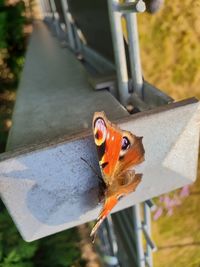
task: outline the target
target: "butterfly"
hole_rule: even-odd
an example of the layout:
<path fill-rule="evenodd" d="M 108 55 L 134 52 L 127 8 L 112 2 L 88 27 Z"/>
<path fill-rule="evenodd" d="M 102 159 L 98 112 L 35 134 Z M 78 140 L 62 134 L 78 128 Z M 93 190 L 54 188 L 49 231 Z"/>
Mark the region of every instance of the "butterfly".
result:
<path fill-rule="evenodd" d="M 141 182 L 142 174 L 136 174 L 134 170 L 130 169 L 133 167 L 144 161 L 144 155 L 145 151 L 142 142 L 142 137 L 138 137 L 128 131 L 122 130 L 116 125 L 110 122 L 106 117 L 105 112 L 95 112 L 93 119 L 93 129 L 94 141 L 96 146 L 103 182 L 105 186 L 104 193 L 104 202 L 103 207 L 91 232 L 90 236 L 94 239 L 97 231 L 101 224 L 121 198 L 125 196 L 134 191 L 140 182 Z"/>

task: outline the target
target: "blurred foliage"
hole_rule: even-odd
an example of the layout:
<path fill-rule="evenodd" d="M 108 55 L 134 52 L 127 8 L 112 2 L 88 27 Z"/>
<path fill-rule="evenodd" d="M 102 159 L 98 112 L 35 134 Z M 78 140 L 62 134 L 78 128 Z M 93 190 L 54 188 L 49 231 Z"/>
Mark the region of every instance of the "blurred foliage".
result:
<path fill-rule="evenodd" d="M 72 266 L 76 267 L 85 266 L 85 262 L 81 258 L 80 250 L 79 245 L 79 237 L 76 229 L 74 228 L 63 232 L 31 243 L 27 243 L 23 241 L 4 207 L 1 202 L 0 227 L 0 267 L 36 267 L 40 266 L 45 267 L 67 267 Z"/>
<path fill-rule="evenodd" d="M 13 80 L 18 81 L 19 75 L 21 71 L 23 64 L 24 60 L 25 42 L 25 37 L 23 33 L 23 28 L 25 23 L 24 10 L 25 12 L 24 2 L 22 1 L 17 2 L 15 5 L 5 5 L 3 0 L 0 0 L 0 79 L 4 81 Z"/>
<path fill-rule="evenodd" d="M 164 1 L 163 9 L 154 15 L 145 13 L 138 16 L 138 20 L 140 39 L 141 57 L 144 76 L 147 81 L 164 91 L 176 100 L 194 96 L 200 99 L 200 92 L 199 88 L 200 84 L 200 22 L 200 0 L 188 0 L 182 1 L 176 0 L 174 1 Z M 172 216 L 161 216 L 158 221 L 152 222 L 153 230 L 153 237 L 158 247 L 158 251 L 154 255 L 154 263 L 156 267 L 168 267 L 170 266 L 181 267 L 185 266 L 190 267 L 200 267 L 200 228 L 199 224 L 200 216 L 199 209 L 200 193 L 198 189 L 200 185 L 200 181 L 198 178 L 196 182 L 191 188 L 191 192 L 189 197 L 185 199 L 183 204 L 177 208 Z M 200 156 L 199 159 L 199 169 L 197 177 L 200 178 Z"/>
<path fill-rule="evenodd" d="M 173 215 L 174 216 L 161 216 L 157 222 L 153 222 L 153 237 L 158 247 L 158 251 L 154 255 L 154 259 L 155 267 L 168 267 L 170 266 L 181 267 L 185 266 L 190 267 L 200 267 L 200 225 L 199 227 L 200 216 L 199 207 L 200 193 L 199 189 L 200 185 L 200 179 L 197 180 L 190 190 L 190 196 L 184 200 L 184 204 L 177 208 Z M 200 175 L 200 166 L 199 164 L 198 173 L 198 178 Z M 199 163 L 200 161 L 200 155 L 199 157 Z"/>
<path fill-rule="evenodd" d="M 16 90 L 19 79 L 20 74 L 24 63 L 25 41 L 25 37 L 23 31 L 26 20 L 24 14 L 25 9 L 23 1 L 16 2 L 12 5 L 6 5 L 5 0 L 0 0 L 0 152 L 4 152 L 5 148 L 9 126 L 11 126 L 11 120 L 12 108 L 14 104 L 13 92 Z"/>
<path fill-rule="evenodd" d="M 72 266 L 77 267 L 85 265 L 81 258 L 81 254 L 79 246 L 79 237 L 76 228 L 30 243 L 26 243 L 20 236 L 15 226 L 2 203 L 0 203 L 0 267 L 32 267 L 36 266 L 49 267 L 65 267 Z M 0 0 L 0 152 L 4 152 L 8 132 L 11 125 L 11 119 L 12 111 L 15 99 L 15 93 L 19 80 L 20 75 L 24 62 L 24 56 L 26 45 L 26 38 L 24 34 L 24 28 L 26 21 L 24 14 L 25 9 L 23 1 L 16 2 L 12 5 L 6 5 L 4 1 Z"/>

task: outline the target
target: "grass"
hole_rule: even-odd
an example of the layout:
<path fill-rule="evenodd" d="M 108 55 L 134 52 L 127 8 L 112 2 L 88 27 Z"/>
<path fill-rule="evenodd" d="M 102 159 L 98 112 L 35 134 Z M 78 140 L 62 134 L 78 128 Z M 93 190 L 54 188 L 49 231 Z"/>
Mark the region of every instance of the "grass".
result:
<path fill-rule="evenodd" d="M 76 228 L 53 235 L 31 243 L 23 241 L 17 230 L 6 209 L 0 199 L 0 267 L 32 267 L 39 266 L 78 267 L 86 265 L 86 261 L 82 259 L 81 254 L 80 237 Z M 4 152 L 8 133 L 12 123 L 12 112 L 16 96 L 16 91 L 24 61 L 25 46 L 26 42 L 27 27 L 31 27 L 30 24 L 26 24 L 23 15 L 24 10 L 23 5 L 23 1 L 8 6 L 4 6 L 4 1 L 0 0 L 0 23 L 0 153 Z M 15 32 L 13 33 L 13 24 Z"/>
<path fill-rule="evenodd" d="M 139 15 L 139 27 L 142 65 L 145 79 L 171 96 L 176 100 L 178 100 L 194 96 L 200 99 L 200 4 L 198 0 L 189 0 L 181 1 L 175 0 L 173 1 L 166 1 L 162 10 L 155 15 L 143 14 Z M 153 223 L 153 236 L 159 250 L 154 254 L 154 261 L 155 267 L 200 267 L 200 211 L 199 207 L 200 199 L 200 182 L 199 178 L 200 174 L 200 166 L 196 183 L 191 188 L 191 195 L 185 200 L 181 206 L 176 208 L 174 215 L 170 217 L 164 216 L 157 221 Z"/>
<path fill-rule="evenodd" d="M 46 267 L 50 266 L 63 267 L 81 267 L 85 266 L 86 262 L 81 258 L 80 243 L 80 238 L 76 228 L 71 229 L 30 243 L 23 241 L 7 212 L 1 202 L 0 203 L 0 267 L 32 267 L 39 266 Z"/>
<path fill-rule="evenodd" d="M 12 116 L 12 112 L 16 95 L 16 92 L 17 91 L 8 89 L 7 86 L 3 86 L 5 87 L 1 88 L 0 95 L 0 153 L 4 151 L 5 150 L 6 142 L 9 130 L 12 124 L 12 119 L 11 121 Z"/>
<path fill-rule="evenodd" d="M 200 53 L 200 47 L 199 43 L 200 39 L 200 20 L 199 16 L 200 10 L 200 2 L 197 0 L 186 0 L 183 2 L 176 0 L 172 1 L 166 1 L 163 9 L 155 15 L 143 14 L 139 14 L 139 27 L 141 50 L 142 66 L 145 79 L 164 91 L 176 99 L 180 99 L 192 96 L 200 97 L 200 92 L 199 88 L 200 82 L 200 63 L 199 59 Z"/>
<path fill-rule="evenodd" d="M 200 195 L 200 190 L 198 190 L 200 185 L 200 181 L 198 178 L 197 181 L 191 188 L 191 192 L 190 196 L 186 198 L 183 202 L 182 206 L 176 208 L 174 214 L 170 217 L 162 217 L 157 221 L 153 222 L 153 236 L 156 243 L 158 247 L 158 251 L 154 255 L 154 259 L 155 267 L 170 267 L 168 266 L 180 267 L 184 266 L 191 267 L 195 267 L 200 266 L 200 223 L 199 225 L 200 217 L 199 207 Z M 200 169 L 199 168 L 198 177 L 200 173 Z"/>

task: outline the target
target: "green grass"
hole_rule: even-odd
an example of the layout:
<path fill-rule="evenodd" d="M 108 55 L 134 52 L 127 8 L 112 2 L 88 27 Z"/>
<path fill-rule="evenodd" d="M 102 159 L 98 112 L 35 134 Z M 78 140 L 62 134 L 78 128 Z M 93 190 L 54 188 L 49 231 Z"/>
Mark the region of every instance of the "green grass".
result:
<path fill-rule="evenodd" d="M 200 92 L 199 88 L 200 82 L 200 62 L 199 58 L 200 52 L 200 47 L 199 43 L 200 35 L 200 20 L 199 16 L 200 10 L 200 2 L 197 0 L 186 0 L 183 2 L 176 0 L 174 1 L 166 1 L 163 9 L 155 15 L 143 14 L 139 14 L 139 27 L 141 50 L 142 65 L 145 78 L 150 82 L 176 99 L 180 99 L 194 95 L 200 98 Z"/>
<path fill-rule="evenodd" d="M 46 267 L 52 266 L 53 267 L 76 267 L 85 266 L 86 262 L 82 260 L 80 245 L 80 237 L 76 228 L 71 229 L 43 239 L 31 243 L 27 243 L 22 239 L 8 213 L 0 200 L 0 267 L 33 267 L 37 266 Z M 25 24 L 25 19 L 23 15 L 24 9 L 23 1 L 11 6 L 5 6 L 4 1 L 0 0 L 0 6 L 5 7 L 0 10 L 0 153 L 4 152 L 9 129 L 11 126 L 11 117 L 16 94 L 16 91 L 24 61 L 25 45 L 25 37 L 23 31 Z"/>
<path fill-rule="evenodd" d="M 173 1 L 166 1 L 163 9 L 155 15 L 143 14 L 139 15 L 139 25 L 142 65 L 145 79 L 177 100 L 194 96 L 200 99 L 200 4 L 198 0 L 193 1 L 189 0 L 181 1 L 175 0 Z M 157 221 L 153 223 L 153 235 L 156 243 L 159 249 L 154 255 L 154 259 L 155 267 L 200 267 L 200 261 L 200 182 L 199 178 L 200 174 L 200 169 L 199 169 L 197 182 L 192 187 L 192 193 L 188 198 L 184 200 L 182 205 L 176 208 L 174 213 L 171 217 L 163 216 Z"/>
<path fill-rule="evenodd" d="M 69 230 L 29 243 L 23 241 L 16 228 L 13 222 L 0 201 L 0 204 L 0 267 L 47 267 L 51 266 L 54 267 L 72 267 L 70 266 L 79 267 L 83 267 L 86 263 L 82 260 L 80 248 L 80 238 L 77 229 L 73 228 Z"/>
<path fill-rule="evenodd" d="M 162 217 L 157 221 L 153 223 L 153 230 L 154 238 L 158 246 L 158 252 L 155 253 L 154 256 L 155 267 L 164 267 L 173 266 L 177 267 L 186 266 L 196 266 L 194 267 L 200 266 L 200 214 L 199 210 L 200 192 L 198 189 L 200 184 L 200 180 L 198 180 L 192 187 L 190 196 L 184 200 L 182 206 L 176 208 L 173 216 L 169 217 Z"/>

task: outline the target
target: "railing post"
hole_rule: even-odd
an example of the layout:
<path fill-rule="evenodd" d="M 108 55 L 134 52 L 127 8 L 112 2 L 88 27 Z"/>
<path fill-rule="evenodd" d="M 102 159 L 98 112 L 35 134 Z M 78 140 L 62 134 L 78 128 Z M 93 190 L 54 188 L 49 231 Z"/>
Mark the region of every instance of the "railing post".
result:
<path fill-rule="evenodd" d="M 141 205 L 138 204 L 134 205 L 132 209 L 133 209 L 133 216 L 135 229 L 136 241 L 136 245 L 138 257 L 137 256 L 138 262 L 138 267 L 145 267 L 145 258 L 143 246 L 142 239 L 142 228 L 140 212 L 140 206 Z"/>
<path fill-rule="evenodd" d="M 143 208 L 144 216 L 143 230 L 145 230 L 147 232 L 147 236 L 150 237 L 151 235 L 151 208 L 153 208 L 152 204 L 153 204 L 151 200 L 147 200 L 149 201 L 145 201 L 144 204 Z M 149 267 L 153 267 L 152 251 L 155 251 L 156 249 L 156 247 L 152 240 L 150 238 L 146 238 L 146 245 L 145 260 L 148 266 Z M 145 235 L 145 232 L 144 233 Z"/>
<path fill-rule="evenodd" d="M 108 0 L 108 6 L 110 22 L 112 37 L 114 52 L 116 67 L 117 77 L 118 83 L 119 99 L 122 104 L 126 106 L 128 101 L 129 96 L 128 87 L 128 75 L 126 57 L 124 44 L 123 33 L 121 25 L 121 13 L 118 11 L 114 9 L 114 4 L 118 4 L 118 0 Z"/>
<path fill-rule="evenodd" d="M 52 18 L 53 17 L 53 13 L 50 5 L 50 2 L 46 0 L 42 0 L 40 1 L 44 3 L 45 10 L 46 12 L 45 16 L 49 17 L 47 18 Z"/>
<path fill-rule="evenodd" d="M 130 62 L 131 76 L 133 84 L 133 90 L 138 96 L 138 97 L 142 98 L 142 92 L 143 82 L 139 50 L 139 43 L 138 36 L 136 12 L 145 12 L 145 5 L 142 0 L 136 1 L 127 0 L 127 2 L 121 5 L 118 0 L 108 0 L 108 6 L 110 21 L 113 44 L 117 75 L 118 83 L 119 99 L 122 104 L 126 106 L 131 103 L 130 97 L 129 86 L 129 80 L 127 66 L 127 60 L 125 50 L 123 32 L 121 20 L 123 14 L 125 16 L 127 23 L 127 28 L 129 55 Z"/>
<path fill-rule="evenodd" d="M 131 12 L 131 13 L 124 14 L 127 22 L 128 42 L 129 53 L 131 74 L 133 85 L 133 90 L 141 99 L 142 97 L 142 93 L 143 81 L 141 65 L 140 57 L 139 44 L 138 32 L 137 23 L 137 17 L 136 13 Z M 128 0 L 129 3 L 132 0 Z"/>
<path fill-rule="evenodd" d="M 75 50 L 75 44 L 73 32 L 72 25 L 70 21 L 70 15 L 69 13 L 67 0 L 61 0 L 62 7 L 65 21 L 67 27 L 67 31 L 68 35 L 69 44 L 72 50 Z"/>
<path fill-rule="evenodd" d="M 49 1 L 53 15 L 54 18 L 56 18 L 56 8 L 54 0 L 51 0 Z"/>

